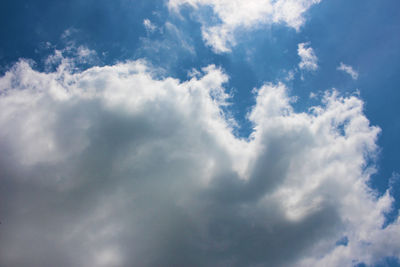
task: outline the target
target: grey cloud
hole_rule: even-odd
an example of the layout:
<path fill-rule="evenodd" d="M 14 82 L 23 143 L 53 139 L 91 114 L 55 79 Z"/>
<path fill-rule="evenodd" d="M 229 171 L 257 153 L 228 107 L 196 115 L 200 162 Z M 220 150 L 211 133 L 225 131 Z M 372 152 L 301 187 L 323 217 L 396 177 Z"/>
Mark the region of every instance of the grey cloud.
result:
<path fill-rule="evenodd" d="M 256 127 L 249 141 L 236 138 L 232 133 L 232 126 L 220 108 L 229 100 L 222 86 L 228 77 L 215 66 L 205 67 L 201 76 L 184 82 L 169 78 L 159 80 L 151 76 L 152 70 L 143 62 L 138 61 L 103 67 L 95 67 L 83 72 L 72 74 L 62 67 L 55 73 L 38 73 L 22 61 L 0 79 L 0 149 L 0 219 L 0 266 L 282 266 L 326 263 L 325 266 L 335 266 L 335 260 L 344 258 L 336 245 L 337 240 L 348 235 L 349 245 L 341 247 L 345 254 L 350 251 L 356 259 L 374 262 L 386 253 L 377 249 L 371 252 L 376 257 L 364 260 L 358 240 L 383 245 L 382 236 L 398 234 L 398 223 L 381 230 L 382 212 L 391 205 L 390 195 L 375 198 L 363 181 L 370 175 L 364 170 L 367 155 L 373 155 L 377 149 L 375 142 L 379 129 L 370 126 L 362 111 L 362 101 L 354 97 L 342 98 L 333 93 L 325 95 L 325 105 L 315 108 L 313 114 L 293 113 L 284 84 L 262 86 L 257 93 L 257 102 L 249 116 Z M 344 265 L 351 265 L 353 258 L 345 259 Z M 396 254 L 395 246 L 389 244 L 393 249 L 385 252 Z"/>

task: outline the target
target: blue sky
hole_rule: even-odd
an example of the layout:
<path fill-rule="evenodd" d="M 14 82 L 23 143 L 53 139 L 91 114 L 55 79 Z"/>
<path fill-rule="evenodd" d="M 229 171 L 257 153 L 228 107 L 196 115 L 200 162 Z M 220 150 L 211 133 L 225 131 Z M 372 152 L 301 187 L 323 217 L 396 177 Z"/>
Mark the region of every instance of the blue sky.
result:
<path fill-rule="evenodd" d="M 0 160 L 3 194 L 0 198 L 0 236 L 4 234 L 0 265 L 21 266 L 33 261 L 38 266 L 85 266 L 126 266 L 127 262 L 148 266 L 161 263 L 236 266 L 323 266 L 398 266 L 400 227 L 399 155 L 400 71 L 400 4 L 396 1 L 293 0 L 237 2 L 236 6 L 225 0 L 190 0 L 44 1 L 17 0 L 0 2 L 0 112 L 0 147 L 7 151 Z M 94 242 L 95 238 L 74 236 L 71 227 L 56 224 L 64 214 L 77 217 L 71 221 L 77 234 L 92 220 L 105 236 Z M 12 254 L 31 242 L 38 242 L 44 247 L 24 256 Z M 85 258 L 73 249 L 74 244 L 84 242 L 89 256 Z M 59 244 L 50 259 L 42 259 L 52 244 Z M 138 247 L 132 255 L 144 253 L 143 259 L 129 256 L 128 248 Z M 62 236 L 46 232 L 42 225 L 61 231 Z M 28 233 L 17 240 L 11 234 L 22 229 Z M 109 211 L 105 201 L 110 194 L 109 201 L 120 208 Z M 23 212 L 25 202 L 32 203 L 32 214 Z M 315 129 L 325 123 L 333 125 L 329 131 Z M 275 216 L 283 216 L 265 230 L 268 221 Z M 79 210 L 74 198 L 79 198 L 87 211 Z M 98 210 L 113 217 L 109 221 L 94 211 Z M 124 194 L 135 196 L 140 205 L 128 198 Z M 137 177 L 152 177 L 149 183 Z M 148 237 L 133 233 L 151 232 Z M 314 114 L 310 107 L 323 109 Z M 160 215 L 168 211 L 176 217 Z M 46 239 L 32 232 L 45 233 Z M 271 209 L 275 202 L 283 207 Z M 73 236 L 67 241 L 59 241 L 66 236 Z M 291 245 L 296 237 L 299 246 Z M 374 233 L 366 238 L 364 231 Z M 61 257 L 61 250 L 70 251 Z M 146 196 L 157 194 L 154 200 Z M 158 227 L 157 220 L 166 227 Z M 131 218 L 120 214 L 131 213 Z M 282 250 L 273 248 L 278 243 Z M 119 228 L 111 234 L 106 231 Z M 179 256 L 182 250 L 187 256 Z"/>

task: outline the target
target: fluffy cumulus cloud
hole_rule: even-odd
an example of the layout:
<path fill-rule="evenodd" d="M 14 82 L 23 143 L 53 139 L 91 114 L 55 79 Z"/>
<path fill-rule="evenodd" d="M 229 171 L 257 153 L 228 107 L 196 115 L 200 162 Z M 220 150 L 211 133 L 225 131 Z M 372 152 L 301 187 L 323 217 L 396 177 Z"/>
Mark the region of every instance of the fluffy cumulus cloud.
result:
<path fill-rule="evenodd" d="M 313 49 L 310 45 L 310 43 L 301 43 L 299 44 L 298 45 L 298 54 L 301 60 L 299 64 L 299 68 L 303 70 L 314 71 L 318 69 L 318 59 Z"/>
<path fill-rule="evenodd" d="M 200 19 L 202 23 L 202 30 L 203 38 L 207 45 L 211 46 L 216 53 L 229 52 L 231 47 L 235 45 L 235 31 L 242 29 L 248 30 L 263 25 L 276 23 L 286 25 L 298 31 L 305 21 L 304 14 L 311 6 L 320 2 L 322 0 L 250 0 L 246 1 L 238 0 L 169 0 L 168 4 L 170 9 L 177 11 L 183 6 L 187 5 L 197 10 L 206 7 L 211 7 L 217 18 L 212 20 L 209 17 Z M 216 23 L 210 23 L 210 21 L 217 21 Z"/>
<path fill-rule="evenodd" d="M 390 210 L 393 199 L 388 192 L 380 197 L 366 185 L 374 168 L 368 164 L 377 152 L 376 139 L 380 129 L 371 125 L 363 113 L 363 102 L 355 96 L 343 97 L 332 91 L 326 93 L 320 105 L 305 113 L 296 113 L 291 106 L 292 100 L 284 84 L 266 84 L 255 91 L 256 103 L 248 115 L 255 128 L 248 139 L 237 138 L 232 134 L 233 119 L 223 111 L 230 99 L 223 86 L 228 79 L 222 70 L 212 65 L 203 69 L 187 81 L 160 77 L 159 72 L 142 61 L 132 61 L 111 66 L 93 67 L 83 71 L 74 71 L 64 62 L 53 72 L 36 72 L 26 61 L 21 61 L 0 78 L 0 219 L 0 266 L 302 266 L 349 266 L 360 261 L 370 265 L 387 256 L 400 257 L 400 220 L 384 227 L 384 213 Z"/>
<path fill-rule="evenodd" d="M 348 74 L 352 77 L 353 80 L 357 80 L 358 79 L 358 75 L 359 75 L 357 71 L 354 70 L 351 66 L 347 65 L 342 62 L 341 62 L 339 66 L 338 65 L 337 70 L 343 71 L 344 72 Z"/>

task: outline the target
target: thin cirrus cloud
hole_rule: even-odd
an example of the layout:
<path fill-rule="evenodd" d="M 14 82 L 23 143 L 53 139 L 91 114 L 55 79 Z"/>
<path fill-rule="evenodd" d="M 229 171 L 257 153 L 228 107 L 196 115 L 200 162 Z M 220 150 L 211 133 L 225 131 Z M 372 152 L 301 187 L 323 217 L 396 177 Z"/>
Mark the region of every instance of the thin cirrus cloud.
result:
<path fill-rule="evenodd" d="M 341 62 L 339 66 L 338 65 L 337 70 L 343 71 L 344 72 L 351 76 L 353 80 L 357 80 L 358 79 L 358 75 L 359 75 L 357 71 L 354 70 L 351 66 L 347 65 L 342 62 Z"/>
<path fill-rule="evenodd" d="M 182 81 L 169 77 L 157 79 L 157 70 L 140 60 L 77 71 L 70 67 L 74 60 L 62 61 L 55 72 L 35 71 L 28 62 L 21 60 L 0 79 L 0 171 L 2 185 L 0 189 L 0 211 L 2 223 L 0 230 L 0 266 L 219 266 L 350 266 L 355 263 L 374 264 L 384 257 L 400 257 L 400 219 L 384 228 L 385 214 L 394 202 L 389 191 L 379 197 L 367 186 L 374 169 L 369 163 L 378 151 L 376 142 L 380 129 L 371 125 L 363 113 L 363 102 L 355 96 L 342 97 L 335 91 L 327 91 L 320 104 L 306 113 L 295 113 L 284 83 L 267 84 L 255 90 L 255 104 L 247 116 L 254 126 L 249 139 L 234 137 L 232 117 L 222 111 L 231 99 L 223 87 L 230 77 L 214 64 L 204 68 L 188 81 Z"/>
<path fill-rule="evenodd" d="M 302 70 L 314 71 L 318 69 L 318 59 L 312 47 L 311 47 L 309 42 L 307 43 L 302 43 L 298 44 L 298 54 L 301 60 L 299 64 L 299 68 Z"/>
<path fill-rule="evenodd" d="M 218 23 L 210 24 L 210 18 L 199 18 L 202 25 L 202 33 L 205 43 L 212 48 L 214 52 L 219 53 L 230 52 L 232 47 L 236 45 L 235 31 L 242 29 L 247 30 L 268 24 L 283 24 L 298 31 L 305 21 L 303 14 L 312 6 L 319 3 L 322 0 L 280 0 L 276 1 L 268 0 L 252 0 L 248 1 L 236 0 L 169 0 L 168 5 L 170 9 L 178 12 L 181 7 L 187 5 L 197 10 L 206 7 L 211 7 L 219 21 Z"/>

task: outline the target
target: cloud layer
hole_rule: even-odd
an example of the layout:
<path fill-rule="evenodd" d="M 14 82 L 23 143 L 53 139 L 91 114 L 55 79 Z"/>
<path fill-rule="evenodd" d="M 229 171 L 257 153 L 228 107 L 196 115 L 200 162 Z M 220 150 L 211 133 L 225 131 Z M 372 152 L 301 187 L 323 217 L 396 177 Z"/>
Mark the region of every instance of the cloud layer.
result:
<path fill-rule="evenodd" d="M 142 61 L 132 61 L 111 66 L 93 67 L 81 72 L 73 71 L 65 60 L 55 72 L 45 73 L 36 71 L 25 61 L 21 61 L 0 78 L 0 220 L 0 266 L 287 266 L 349 266 L 358 262 L 372 264 L 387 256 L 400 257 L 400 220 L 384 228 L 384 213 L 389 210 L 393 201 L 389 193 L 379 197 L 366 185 L 374 168 L 368 164 L 377 152 L 376 140 L 380 128 L 371 126 L 363 113 L 363 102 L 355 96 L 341 97 L 334 91 L 326 92 L 320 106 L 315 106 L 307 113 L 296 113 L 291 106 L 291 99 L 284 84 L 266 84 L 255 91 L 256 104 L 248 115 L 255 128 L 248 140 L 235 137 L 232 133 L 233 120 L 222 108 L 230 103 L 223 85 L 229 78 L 222 70 L 212 65 L 202 69 L 201 73 L 187 81 L 159 77 L 159 72 Z"/>
<path fill-rule="evenodd" d="M 258 25 L 275 24 L 284 24 L 298 31 L 305 21 L 303 14 L 314 4 L 318 4 L 321 0 L 250 0 L 246 1 L 236 0 L 169 0 L 168 4 L 170 9 L 177 11 L 184 5 L 190 6 L 196 10 L 206 7 L 211 7 L 216 17 L 215 19 L 205 18 L 200 18 L 202 25 L 202 35 L 207 45 L 211 46 L 215 53 L 229 52 L 231 47 L 235 45 L 235 31 L 242 29 L 248 30 L 260 26 Z M 211 21 L 219 21 L 214 23 Z"/>

